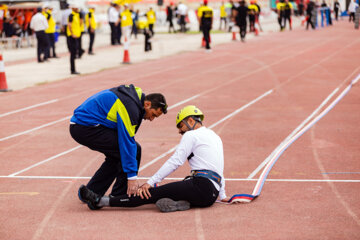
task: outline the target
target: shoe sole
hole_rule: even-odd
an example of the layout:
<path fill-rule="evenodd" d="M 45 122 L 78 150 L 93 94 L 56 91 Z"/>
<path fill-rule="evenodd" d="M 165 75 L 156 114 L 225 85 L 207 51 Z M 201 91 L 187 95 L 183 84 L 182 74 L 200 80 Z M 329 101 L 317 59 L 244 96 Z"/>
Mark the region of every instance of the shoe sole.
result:
<path fill-rule="evenodd" d="M 169 198 L 162 198 L 156 202 L 156 206 L 160 209 L 161 212 L 167 212 L 182 211 L 190 209 L 190 203 L 186 201 L 181 200 L 179 201 L 175 201 Z"/>

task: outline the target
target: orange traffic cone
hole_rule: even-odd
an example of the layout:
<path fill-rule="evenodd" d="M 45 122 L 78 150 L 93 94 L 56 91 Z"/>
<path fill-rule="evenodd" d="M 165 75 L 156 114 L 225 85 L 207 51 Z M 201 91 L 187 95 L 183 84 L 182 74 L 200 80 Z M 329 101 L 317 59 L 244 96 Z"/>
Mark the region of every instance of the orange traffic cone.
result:
<path fill-rule="evenodd" d="M 2 54 L 0 54 L 0 92 L 7 92 L 12 90 L 8 89 L 6 78 L 5 71 L 4 63 L 3 61 Z"/>
<path fill-rule="evenodd" d="M 203 36 L 202 41 L 201 47 L 205 47 L 206 46 L 206 42 L 204 37 Z"/>
<path fill-rule="evenodd" d="M 236 32 L 234 30 L 232 33 L 232 40 L 235 41 L 236 41 Z"/>
<path fill-rule="evenodd" d="M 126 37 L 125 36 L 124 49 L 123 64 L 130 64 L 129 48 L 129 40 L 128 42 Z"/>

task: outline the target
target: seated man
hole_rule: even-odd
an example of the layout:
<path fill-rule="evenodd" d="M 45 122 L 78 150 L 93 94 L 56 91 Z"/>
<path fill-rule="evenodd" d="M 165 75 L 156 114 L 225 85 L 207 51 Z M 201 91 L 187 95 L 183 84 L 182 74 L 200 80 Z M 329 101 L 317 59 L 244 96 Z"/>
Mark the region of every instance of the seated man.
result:
<path fill-rule="evenodd" d="M 176 120 L 177 127 L 182 138 L 175 152 L 151 178 L 144 184 L 139 189 L 136 195 L 132 196 L 126 194 L 114 197 L 110 196 L 104 196 L 102 197 L 83 186 L 80 192 L 81 196 L 87 203 L 89 208 L 93 210 L 103 207 L 135 207 L 147 204 L 155 204 L 163 212 L 169 212 L 186 210 L 192 207 L 208 207 L 212 205 L 219 196 L 222 201 L 226 202 L 225 183 L 223 176 L 224 162 L 223 147 L 221 139 L 216 133 L 202 125 L 204 117 L 203 113 L 195 106 L 187 106 L 178 113 Z M 161 181 L 188 160 L 191 168 L 191 176 L 186 177 L 183 181 L 173 182 L 157 187 L 152 187 Z"/>

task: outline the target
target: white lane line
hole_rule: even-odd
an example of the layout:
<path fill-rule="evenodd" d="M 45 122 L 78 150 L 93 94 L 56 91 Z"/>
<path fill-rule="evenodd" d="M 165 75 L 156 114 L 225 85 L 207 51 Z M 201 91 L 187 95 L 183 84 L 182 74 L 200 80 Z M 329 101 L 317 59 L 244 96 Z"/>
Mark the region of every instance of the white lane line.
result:
<path fill-rule="evenodd" d="M 62 118 L 58 120 L 51 122 L 48 123 L 31 129 L 21 132 L 5 137 L 0 139 L 0 142 L 3 141 L 19 136 L 36 131 L 37 130 L 41 129 L 45 127 L 50 126 L 62 121 L 67 120 L 71 118 L 71 116 L 67 116 L 67 117 Z"/>
<path fill-rule="evenodd" d="M 230 118 L 234 116 L 245 109 L 262 99 L 273 92 L 273 90 L 270 90 L 248 103 L 221 119 L 210 126 L 209 127 L 210 129 L 213 128 L 219 124 Z M 143 166 L 139 169 L 139 172 L 143 170 L 149 166 L 153 164 L 167 155 L 171 153 L 176 150 L 177 145 L 175 146 L 166 152 L 160 155 Z"/>
<path fill-rule="evenodd" d="M 315 109 L 312 114 L 301 123 L 291 134 L 287 136 L 285 140 L 283 140 L 269 156 L 248 176 L 248 179 L 251 179 L 271 160 L 275 153 L 277 153 L 280 148 L 282 148 L 283 145 L 287 143 L 289 139 L 290 139 L 308 123 L 313 117 L 319 113 L 319 112 L 328 102 L 335 94 L 339 89 L 340 88 L 336 88 L 319 106 L 319 107 Z"/>
<path fill-rule="evenodd" d="M 325 183 L 329 182 L 338 183 L 360 183 L 360 179 L 307 179 L 267 179 L 267 182 L 313 182 L 320 183 L 324 182 Z M 89 176 L 0 176 L 0 178 L 17 179 L 61 179 L 72 180 L 91 179 L 91 177 Z M 251 182 L 258 181 L 258 179 L 238 178 L 225 178 L 225 181 L 231 181 L 238 182 L 236 181 L 245 182 Z M 164 180 L 175 181 L 183 180 L 184 178 L 173 177 L 169 177 L 164 179 Z M 138 177 L 139 180 L 146 180 L 150 179 L 150 177 Z"/>
<path fill-rule="evenodd" d="M 200 94 L 196 94 L 198 95 L 194 95 L 194 96 L 184 100 L 173 105 L 169 107 L 168 106 L 168 110 L 170 110 L 187 102 L 197 98 L 202 95 Z"/>
<path fill-rule="evenodd" d="M 16 113 L 27 110 L 35 108 L 41 106 L 53 103 L 59 101 L 58 99 L 55 99 L 45 102 L 33 105 L 27 107 L 12 111 L 6 113 L 0 114 L 0 118 L 3 117 Z"/>
<path fill-rule="evenodd" d="M 33 168 L 47 162 L 52 160 L 56 158 L 64 155 L 73 151 L 82 147 L 81 145 L 78 146 L 63 152 L 51 157 L 46 159 L 42 161 L 32 165 L 22 170 L 9 175 L 9 177 L 13 177 L 17 175 Z"/>

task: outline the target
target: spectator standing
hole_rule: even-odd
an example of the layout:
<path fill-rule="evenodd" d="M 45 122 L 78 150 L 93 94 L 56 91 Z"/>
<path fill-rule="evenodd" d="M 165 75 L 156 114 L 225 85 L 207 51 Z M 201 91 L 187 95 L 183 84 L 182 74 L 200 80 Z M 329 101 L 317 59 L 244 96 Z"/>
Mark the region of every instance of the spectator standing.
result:
<path fill-rule="evenodd" d="M 108 19 L 111 31 L 111 45 L 116 45 L 121 43 L 118 40 L 118 30 L 117 25 L 119 24 L 118 19 L 119 21 L 119 8 L 117 4 L 111 3 L 111 5 L 108 11 Z"/>
<path fill-rule="evenodd" d="M 227 27 L 227 15 L 226 8 L 224 3 L 223 1 L 220 7 L 220 23 L 219 30 L 223 29 L 222 28 L 222 24 L 224 21 L 224 28 L 226 31 Z"/>
<path fill-rule="evenodd" d="M 357 2 L 355 1 L 357 0 L 350 0 L 349 7 L 348 6 L 349 22 L 351 22 L 351 21 L 355 22 L 355 14 L 356 10 L 359 6 Z"/>
<path fill-rule="evenodd" d="M 334 5 L 335 20 L 338 21 L 338 16 L 340 8 L 340 2 L 339 4 L 338 0 L 335 0 Z"/>
<path fill-rule="evenodd" d="M 167 6 L 167 10 L 166 11 L 167 15 L 167 19 L 166 19 L 169 23 L 169 33 L 171 33 L 171 28 L 175 34 L 175 31 L 176 33 L 173 22 L 174 15 L 173 2 L 171 2 L 170 5 Z"/>
<path fill-rule="evenodd" d="M 315 23 L 313 22 L 313 18 L 314 18 L 313 14 L 316 14 L 316 11 L 314 11 L 316 7 L 314 2 L 312 0 L 308 3 L 306 11 L 307 17 L 307 22 L 306 29 L 307 31 L 310 24 L 313 30 L 314 28 L 315 30 Z"/>
<path fill-rule="evenodd" d="M 156 21 L 156 15 L 153 9 L 152 8 L 151 6 L 150 9 L 146 14 L 147 18 L 147 19 L 149 26 L 149 30 L 151 31 L 152 37 L 154 34 L 154 25 Z"/>
<path fill-rule="evenodd" d="M 125 42 L 129 41 L 133 24 L 132 14 L 129 8 L 128 4 L 125 4 L 124 7 L 124 11 L 122 11 L 120 15 L 121 19 L 121 27 L 122 33 L 124 36 Z"/>
<path fill-rule="evenodd" d="M 80 22 L 79 9 L 78 5 L 74 4 L 70 7 L 72 8 L 72 13 L 70 14 L 68 19 L 67 34 L 69 38 L 70 48 L 70 60 L 71 74 L 81 74 L 75 70 L 75 61 L 76 55 L 78 51 L 79 46 L 78 45 L 79 41 L 77 40 L 80 38 L 81 34 L 81 27 Z"/>
<path fill-rule="evenodd" d="M 198 15 L 199 21 L 203 34 L 203 36 L 205 40 L 206 46 L 205 45 L 206 51 L 210 51 L 210 31 L 212 27 L 213 19 L 213 10 L 212 8 L 208 6 L 208 1 L 206 0 L 204 0 L 203 6 L 200 7 L 198 11 Z"/>
<path fill-rule="evenodd" d="M 244 42 L 245 41 L 247 25 L 247 18 L 249 10 L 244 0 L 242 1 L 241 1 L 239 6 L 233 10 L 234 21 L 238 26 L 240 30 L 240 37 L 242 42 Z"/>
<path fill-rule="evenodd" d="M 89 12 L 87 13 L 85 18 L 86 24 L 87 30 L 88 28 L 89 38 L 89 45 L 88 54 L 90 55 L 94 55 L 93 50 L 93 46 L 95 38 L 95 33 L 97 26 L 97 24 L 95 18 L 95 8 L 94 6 L 90 6 L 89 8 Z"/>
<path fill-rule="evenodd" d="M 292 29 L 292 21 L 291 17 L 293 13 L 293 7 L 292 3 L 289 2 L 289 0 L 285 0 L 284 5 L 283 4 L 284 8 L 283 27 L 284 30 L 286 27 L 286 22 L 289 21 L 289 27 L 291 31 Z"/>
<path fill-rule="evenodd" d="M 180 27 L 180 32 L 186 32 L 186 17 L 188 9 L 188 8 L 184 3 L 180 2 L 177 7 L 177 10 L 179 15 L 180 21 L 179 19 Z"/>
<path fill-rule="evenodd" d="M 36 13 L 32 18 L 30 24 L 30 28 L 35 32 L 37 40 L 37 59 L 39 63 L 45 61 L 47 61 L 48 57 L 47 52 L 48 54 L 48 47 L 49 47 L 48 43 L 48 39 L 46 34 L 45 31 L 48 27 L 48 23 L 45 17 L 42 13 L 42 8 L 38 8 Z M 41 57 L 42 53 L 44 55 L 43 60 Z"/>
<path fill-rule="evenodd" d="M 137 11 L 132 11 L 132 19 L 133 23 L 131 32 L 131 36 L 133 34 L 135 35 L 135 39 L 137 39 L 138 28 L 137 27 L 138 22 L 139 18 L 139 10 L 135 10 Z"/>
<path fill-rule="evenodd" d="M 47 34 L 49 41 L 49 57 L 58 58 L 55 51 L 55 39 L 56 23 L 53 17 L 52 10 L 54 9 L 50 6 L 46 6 L 44 14 L 48 22 L 48 27 L 45 31 L 46 35 Z M 52 53 L 51 55 L 51 51 L 52 49 Z"/>

